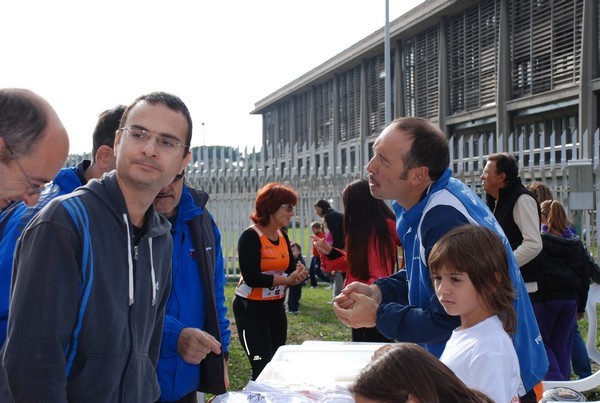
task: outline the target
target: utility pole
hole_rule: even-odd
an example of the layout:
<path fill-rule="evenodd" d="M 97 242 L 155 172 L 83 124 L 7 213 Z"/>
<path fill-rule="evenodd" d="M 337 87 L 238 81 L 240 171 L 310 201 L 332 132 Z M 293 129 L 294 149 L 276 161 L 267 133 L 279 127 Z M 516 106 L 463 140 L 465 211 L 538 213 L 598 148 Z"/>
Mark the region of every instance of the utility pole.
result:
<path fill-rule="evenodd" d="M 389 17 L 389 0 L 385 0 L 385 28 L 384 51 L 384 64 L 385 74 L 384 82 L 385 92 L 385 125 L 386 127 L 390 124 L 391 120 L 391 71 L 390 38 Z"/>

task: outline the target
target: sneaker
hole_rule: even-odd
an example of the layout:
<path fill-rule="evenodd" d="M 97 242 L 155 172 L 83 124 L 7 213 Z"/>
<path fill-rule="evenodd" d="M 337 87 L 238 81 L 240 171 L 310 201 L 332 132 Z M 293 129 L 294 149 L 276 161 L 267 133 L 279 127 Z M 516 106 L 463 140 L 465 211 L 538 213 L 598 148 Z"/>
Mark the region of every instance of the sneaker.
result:
<path fill-rule="evenodd" d="M 319 288 L 316 286 L 312 286 L 309 288 L 314 289 Z"/>
<path fill-rule="evenodd" d="M 332 284 L 329 283 L 325 288 L 328 289 L 332 289 L 333 288 Z"/>
<path fill-rule="evenodd" d="M 299 311 L 289 311 L 288 313 L 290 314 L 297 315 L 299 314 Z"/>

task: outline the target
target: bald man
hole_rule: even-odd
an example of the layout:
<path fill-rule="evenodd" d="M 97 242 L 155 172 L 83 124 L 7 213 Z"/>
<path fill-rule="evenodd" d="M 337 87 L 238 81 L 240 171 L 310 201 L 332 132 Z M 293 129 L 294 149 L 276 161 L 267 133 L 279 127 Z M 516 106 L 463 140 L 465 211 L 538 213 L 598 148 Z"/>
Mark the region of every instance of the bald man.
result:
<path fill-rule="evenodd" d="M 64 163 L 68 155 L 69 141 L 67 133 L 55 111 L 47 101 L 32 91 L 24 89 L 9 88 L 0 90 L 0 210 L 5 208 L 12 202 L 20 199 L 30 206 L 35 205 L 44 186 L 54 178 Z"/>

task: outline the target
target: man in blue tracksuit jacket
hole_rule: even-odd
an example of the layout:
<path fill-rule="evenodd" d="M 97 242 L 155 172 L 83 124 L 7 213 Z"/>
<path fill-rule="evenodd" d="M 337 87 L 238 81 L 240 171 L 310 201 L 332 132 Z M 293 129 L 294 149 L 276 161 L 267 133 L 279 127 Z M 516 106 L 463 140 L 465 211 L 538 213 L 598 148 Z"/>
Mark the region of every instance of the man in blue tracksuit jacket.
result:
<path fill-rule="evenodd" d="M 75 167 L 62 169 L 50 185 L 45 188 L 38 203 L 31 208 L 21 201 L 12 205 L 1 214 L 0 219 L 0 316 L 0 345 L 3 345 L 6 338 L 6 331 L 9 309 L 9 298 L 13 260 L 16 244 L 21 234 L 34 215 L 44 207 L 48 202 L 57 197 L 71 192 L 85 183 L 84 171 L 90 164 L 89 159 L 81 162 Z"/>
<path fill-rule="evenodd" d="M 209 198 L 207 193 L 184 186 L 181 173 L 169 186 L 163 188 L 155 200 L 155 209 L 166 216 L 172 224 L 171 234 L 173 238 L 172 279 L 172 289 L 167 303 L 161 350 L 157 371 L 161 392 L 160 401 L 173 402 L 196 402 L 196 391 L 221 394 L 226 392 L 227 384 L 226 362 L 230 337 L 229 321 L 226 317 L 224 287 L 226 283 L 219 230 L 205 206 Z M 206 349 L 206 353 L 197 353 L 197 349 Z"/>
<path fill-rule="evenodd" d="M 25 228 L 37 212 L 55 198 L 72 192 L 77 188 L 86 184 L 88 180 L 101 178 L 102 174 L 115 169 L 115 160 L 113 147 L 115 135 L 115 131 L 119 128 L 119 121 L 125 109 L 125 105 L 119 105 L 101 113 L 93 133 L 93 161 L 83 160 L 74 167 L 63 168 L 41 194 L 38 202 L 35 206 L 29 207 L 22 201 L 13 204 L 0 214 L 0 347 L 4 344 L 9 310 L 9 299 L 13 259 L 17 241 Z"/>
<path fill-rule="evenodd" d="M 547 370 L 548 362 L 537 324 L 525 286 L 510 246 L 499 224 L 482 200 L 465 185 L 452 177 L 449 165 L 448 142 L 436 126 L 421 118 L 402 118 L 396 120 L 381 133 L 374 145 L 375 155 L 368 165 L 371 192 L 376 198 L 395 199 L 394 208 L 397 219 L 397 230 L 403 246 L 406 269 L 386 278 L 378 279 L 371 287 L 352 283 L 335 302 L 334 310 L 341 321 L 356 328 L 375 324 L 380 332 L 387 337 L 400 341 L 420 343 L 435 355 L 439 356 L 453 330 L 460 325 L 460 318 L 449 316 L 439 302 L 431 284 L 427 261 L 433 245 L 452 228 L 464 224 L 484 225 L 499 234 L 503 240 L 509 260 L 509 269 L 516 293 L 515 306 L 518 319 L 517 330 L 513 339 L 520 365 L 522 385 L 519 395 L 536 402 L 532 389 L 541 381 Z"/>

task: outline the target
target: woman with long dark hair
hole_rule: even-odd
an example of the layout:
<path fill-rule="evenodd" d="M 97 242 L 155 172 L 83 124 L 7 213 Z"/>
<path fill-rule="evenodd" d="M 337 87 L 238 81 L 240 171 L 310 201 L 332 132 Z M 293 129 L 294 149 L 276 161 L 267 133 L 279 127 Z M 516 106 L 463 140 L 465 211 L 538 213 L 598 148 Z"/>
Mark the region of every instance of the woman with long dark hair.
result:
<path fill-rule="evenodd" d="M 345 187 L 342 194 L 344 210 L 345 251 L 333 247 L 323 240 L 313 237 L 313 242 L 321 254 L 322 265 L 326 271 L 341 271 L 346 272 L 344 286 L 358 280 L 369 285 L 378 278 L 390 276 L 397 267 L 397 248 L 400 244 L 395 228 L 395 215 L 384 201 L 374 198 L 370 193 L 368 180 L 360 179 L 352 182 Z M 380 334 L 375 328 L 352 329 L 352 341 L 371 342 L 385 342 L 390 340 Z"/>

